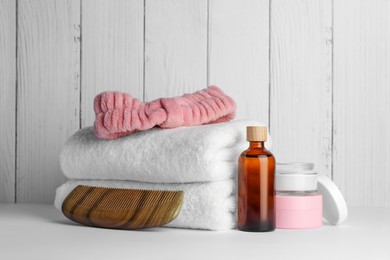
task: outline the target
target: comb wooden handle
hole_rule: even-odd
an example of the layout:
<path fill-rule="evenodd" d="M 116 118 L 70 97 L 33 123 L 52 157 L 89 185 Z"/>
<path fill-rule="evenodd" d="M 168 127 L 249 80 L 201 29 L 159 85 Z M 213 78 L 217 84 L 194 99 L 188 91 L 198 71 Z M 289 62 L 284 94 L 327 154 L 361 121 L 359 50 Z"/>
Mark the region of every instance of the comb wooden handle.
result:
<path fill-rule="evenodd" d="M 156 227 L 161 226 L 170 222 L 176 218 L 180 211 L 183 199 L 183 191 L 144 190 L 97 187 L 79 185 L 66 197 L 62 205 L 62 211 L 65 216 L 71 220 L 85 225 L 97 227 L 121 229 L 136 229 Z"/>

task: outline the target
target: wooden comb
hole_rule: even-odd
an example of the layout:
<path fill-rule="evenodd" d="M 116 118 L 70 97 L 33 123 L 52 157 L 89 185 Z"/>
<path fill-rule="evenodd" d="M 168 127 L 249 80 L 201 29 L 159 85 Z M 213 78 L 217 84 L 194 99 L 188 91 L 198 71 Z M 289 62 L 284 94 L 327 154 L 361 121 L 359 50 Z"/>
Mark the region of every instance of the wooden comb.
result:
<path fill-rule="evenodd" d="M 183 199 L 183 191 L 144 190 L 98 187 L 79 185 L 66 197 L 62 205 L 62 211 L 65 216 L 71 220 L 85 225 L 97 227 L 120 229 L 136 229 L 156 227 L 169 223 L 176 218 L 180 211 Z"/>

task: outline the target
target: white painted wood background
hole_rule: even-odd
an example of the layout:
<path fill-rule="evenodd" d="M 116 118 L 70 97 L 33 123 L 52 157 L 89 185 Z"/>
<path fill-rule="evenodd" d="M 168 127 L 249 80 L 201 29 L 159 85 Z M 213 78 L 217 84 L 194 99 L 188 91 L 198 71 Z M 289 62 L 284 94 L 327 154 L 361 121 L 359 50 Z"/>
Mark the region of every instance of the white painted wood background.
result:
<path fill-rule="evenodd" d="M 66 139 L 79 128 L 92 124 L 94 117 L 92 102 L 95 95 L 104 90 L 121 90 L 145 100 L 191 92 L 211 84 L 219 85 L 238 102 L 238 118 L 254 118 L 262 121 L 270 126 L 274 142 L 274 152 L 278 161 L 314 161 L 320 173 L 332 177 L 344 194 L 350 206 L 390 206 L 390 15 L 390 1 L 384 0 L 125 0 L 0 0 L 0 202 L 37 203 L 49 203 L 53 201 L 55 188 L 66 180 L 59 169 L 58 154 Z"/>

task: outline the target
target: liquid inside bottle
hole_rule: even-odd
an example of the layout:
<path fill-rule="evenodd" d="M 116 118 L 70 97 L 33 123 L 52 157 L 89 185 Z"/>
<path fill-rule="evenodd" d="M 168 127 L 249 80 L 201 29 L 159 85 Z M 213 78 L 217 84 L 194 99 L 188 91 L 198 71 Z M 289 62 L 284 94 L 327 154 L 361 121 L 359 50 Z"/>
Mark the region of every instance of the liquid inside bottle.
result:
<path fill-rule="evenodd" d="M 275 159 L 271 152 L 265 149 L 264 143 L 267 139 L 267 127 L 247 127 L 247 139 L 250 143 L 249 148 L 240 154 L 238 165 L 238 229 L 244 231 L 263 232 L 275 230 L 275 209 L 274 205 L 275 195 L 274 185 L 275 163 Z"/>

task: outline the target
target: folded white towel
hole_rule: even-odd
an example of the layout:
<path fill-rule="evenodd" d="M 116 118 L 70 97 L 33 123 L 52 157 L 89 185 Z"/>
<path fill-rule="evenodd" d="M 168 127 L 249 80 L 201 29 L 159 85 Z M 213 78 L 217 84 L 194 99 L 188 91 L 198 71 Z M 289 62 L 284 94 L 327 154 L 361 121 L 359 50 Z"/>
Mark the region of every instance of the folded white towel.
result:
<path fill-rule="evenodd" d="M 185 183 L 224 180 L 232 178 L 236 171 L 238 155 L 249 146 L 246 140 L 246 125 L 263 125 L 255 121 L 241 120 L 217 124 L 189 127 L 183 127 L 172 129 L 152 129 L 109 141 L 96 138 L 92 128 L 85 128 L 75 133 L 66 143 L 60 156 L 61 167 L 64 174 L 71 179 L 101 179 L 124 180 L 159 183 Z M 270 149 L 270 141 L 265 145 Z"/>
<path fill-rule="evenodd" d="M 136 182 L 126 181 L 81 180 L 70 180 L 58 188 L 56 193 L 55 204 L 56 208 L 60 210 L 64 199 L 77 185 L 83 185 L 118 188 L 157 190 L 179 190 L 184 191 L 184 197 L 182 207 L 180 212 L 176 219 L 166 225 L 170 227 L 199 229 L 220 230 L 226 230 L 234 228 L 236 220 L 235 213 L 236 208 L 235 187 L 233 180 L 228 180 L 205 183 L 177 184 L 156 184 Z"/>

